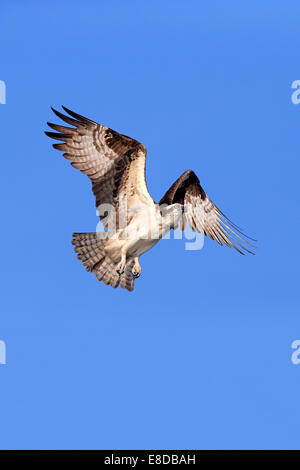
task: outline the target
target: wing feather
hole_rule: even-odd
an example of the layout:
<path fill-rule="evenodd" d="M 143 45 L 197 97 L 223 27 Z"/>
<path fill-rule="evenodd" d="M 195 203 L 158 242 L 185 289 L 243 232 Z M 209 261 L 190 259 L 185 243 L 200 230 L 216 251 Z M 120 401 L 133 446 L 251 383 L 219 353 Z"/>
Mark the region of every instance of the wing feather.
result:
<path fill-rule="evenodd" d="M 234 249 L 242 254 L 249 253 L 254 254 L 248 247 L 257 248 L 245 238 L 256 241 L 246 235 L 234 224 L 217 207 L 209 198 L 201 186 L 198 178 L 192 170 L 188 170 L 180 176 L 169 189 L 161 200 L 159 204 L 173 204 L 178 203 L 182 205 L 183 213 L 181 224 L 181 229 L 184 230 L 186 223 L 194 230 L 207 236 L 221 245 L 225 245 Z"/>
<path fill-rule="evenodd" d="M 92 189 L 96 199 L 96 208 L 104 204 L 109 205 L 116 211 L 120 210 L 119 197 L 128 198 L 126 184 L 132 163 L 137 159 L 142 160 L 142 165 L 135 165 L 133 171 L 141 173 L 133 181 L 143 186 L 140 191 L 148 194 L 145 178 L 145 171 L 146 149 L 140 142 L 97 123 L 64 107 L 66 115 L 52 108 L 54 114 L 68 124 L 75 127 L 68 127 L 57 124 L 47 123 L 55 132 L 49 131 L 45 132 L 50 138 L 64 142 L 53 144 L 54 148 L 64 152 L 63 156 L 70 161 L 72 166 L 88 176 L 92 183 Z M 107 210 L 105 215 L 100 213 L 100 218 L 108 228 L 112 211 Z"/>

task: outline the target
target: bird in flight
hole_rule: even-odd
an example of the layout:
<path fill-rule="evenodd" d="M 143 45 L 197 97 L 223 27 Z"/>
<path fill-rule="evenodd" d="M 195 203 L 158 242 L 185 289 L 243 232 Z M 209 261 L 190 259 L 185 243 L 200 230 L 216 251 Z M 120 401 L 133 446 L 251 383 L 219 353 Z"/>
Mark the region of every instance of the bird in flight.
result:
<path fill-rule="evenodd" d="M 179 228 L 183 231 L 188 224 L 191 229 L 211 238 L 221 245 L 227 245 L 242 254 L 249 253 L 254 254 L 249 247 L 255 247 L 244 238 L 250 239 L 217 208 L 204 191 L 195 173 L 191 170 L 185 171 L 173 184 L 158 203 L 154 202 L 148 191 L 145 176 L 146 149 L 140 142 L 106 127 L 63 107 L 66 115 L 52 108 L 55 115 L 73 127 L 68 127 L 51 123 L 47 123 L 55 132 L 45 132 L 47 136 L 62 142 L 54 144 L 54 148 L 63 151 L 63 155 L 72 165 L 90 178 L 99 216 L 104 227 L 104 231 L 88 233 L 74 233 L 72 243 L 77 256 L 88 271 L 94 273 L 99 281 L 114 288 L 119 286 L 133 292 L 135 280 L 141 273 L 139 257 L 150 249 L 172 229 Z"/>

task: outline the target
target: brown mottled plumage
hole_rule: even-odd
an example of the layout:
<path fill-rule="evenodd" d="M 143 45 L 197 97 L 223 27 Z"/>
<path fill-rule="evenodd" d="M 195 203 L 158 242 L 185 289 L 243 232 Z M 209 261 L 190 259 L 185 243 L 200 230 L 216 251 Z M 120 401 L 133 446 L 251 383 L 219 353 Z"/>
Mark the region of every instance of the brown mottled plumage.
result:
<path fill-rule="evenodd" d="M 97 123 L 63 107 L 68 116 L 52 108 L 53 112 L 65 122 L 74 127 L 67 127 L 51 123 L 47 124 L 57 132 L 45 132 L 49 137 L 64 142 L 52 145 L 57 149 L 63 151 L 63 155 L 72 165 L 90 178 L 100 218 L 104 226 L 108 231 L 96 233 L 74 233 L 72 242 L 78 257 L 87 270 L 95 274 L 98 280 L 115 288 L 119 286 L 130 291 L 134 290 L 134 281 L 140 274 L 139 256 L 153 247 L 169 230 L 179 225 L 183 231 L 187 223 L 194 230 L 208 236 L 220 244 L 235 248 L 240 253 L 251 252 L 244 244 L 253 246 L 242 237 L 246 237 L 210 200 L 201 186 L 198 178 L 192 170 L 188 170 L 175 181 L 158 204 L 153 201 L 148 191 L 145 178 L 146 149 L 140 142 Z"/>
<path fill-rule="evenodd" d="M 216 241 L 221 245 L 225 244 L 236 249 L 239 253 L 244 254 L 242 250 L 249 253 L 253 254 L 248 248 L 240 244 L 239 240 L 254 248 L 255 247 L 242 238 L 240 234 L 245 237 L 250 238 L 241 232 L 239 228 L 228 219 L 214 204 L 209 198 L 201 186 L 198 178 L 192 170 L 187 170 L 176 180 L 159 202 L 160 205 L 165 204 L 169 205 L 178 203 L 184 206 L 185 210 L 181 222 L 181 226 L 184 231 L 186 221 L 192 229 L 206 236 L 207 235 L 212 239 Z M 234 239 L 230 239 L 233 235 Z"/>

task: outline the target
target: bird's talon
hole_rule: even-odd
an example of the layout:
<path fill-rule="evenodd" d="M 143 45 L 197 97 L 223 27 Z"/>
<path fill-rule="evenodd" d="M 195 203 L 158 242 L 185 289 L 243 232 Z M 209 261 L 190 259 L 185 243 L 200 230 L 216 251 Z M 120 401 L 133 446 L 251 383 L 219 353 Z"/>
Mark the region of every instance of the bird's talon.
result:
<path fill-rule="evenodd" d="M 122 275 L 124 273 L 125 267 L 125 263 L 121 261 L 118 265 L 116 269 L 116 272 L 120 275 Z"/>

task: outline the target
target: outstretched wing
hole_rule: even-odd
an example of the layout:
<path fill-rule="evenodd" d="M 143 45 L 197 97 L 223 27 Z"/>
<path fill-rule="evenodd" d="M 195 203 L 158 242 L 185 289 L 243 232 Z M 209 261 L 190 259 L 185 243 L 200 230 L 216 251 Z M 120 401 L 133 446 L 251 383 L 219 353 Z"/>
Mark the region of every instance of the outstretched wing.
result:
<path fill-rule="evenodd" d="M 201 186 L 198 178 L 192 170 L 188 170 L 181 175 L 169 189 L 159 203 L 160 205 L 165 204 L 169 205 L 177 203 L 182 205 L 183 211 L 181 227 L 184 231 L 186 221 L 192 229 L 205 235 L 216 241 L 221 245 L 226 245 L 235 249 L 242 254 L 246 252 L 253 254 L 245 245 L 255 248 L 255 246 L 248 242 L 245 238 L 251 239 L 247 235 L 243 234 L 238 227 L 229 220 L 214 204 L 209 198 Z"/>
<path fill-rule="evenodd" d="M 112 209 L 115 209 L 117 219 L 120 211 L 120 198 L 126 203 L 131 194 L 138 192 L 133 188 L 129 187 L 128 181 L 139 186 L 139 194 L 144 194 L 149 197 L 145 179 L 145 171 L 146 149 L 141 143 L 69 110 L 63 106 L 69 117 L 52 108 L 53 112 L 64 121 L 74 127 L 67 127 L 51 123 L 46 123 L 57 132 L 45 132 L 47 136 L 57 140 L 63 141 L 63 143 L 54 144 L 53 147 L 64 152 L 62 156 L 71 161 L 72 166 L 78 169 L 89 177 L 92 182 L 92 189 L 96 199 L 96 205 L 101 219 L 105 226 L 109 226 Z M 139 164 L 132 165 L 138 158 Z"/>

